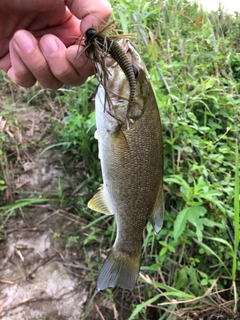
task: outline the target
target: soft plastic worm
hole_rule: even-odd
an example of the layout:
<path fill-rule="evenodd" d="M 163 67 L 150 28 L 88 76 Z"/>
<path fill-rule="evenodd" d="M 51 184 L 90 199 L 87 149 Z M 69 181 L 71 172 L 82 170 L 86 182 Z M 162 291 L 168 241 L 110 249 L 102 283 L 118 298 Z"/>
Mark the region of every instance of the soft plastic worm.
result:
<path fill-rule="evenodd" d="M 136 78 L 134 69 L 126 53 L 122 47 L 114 40 L 112 40 L 108 37 L 99 35 L 92 27 L 86 31 L 86 38 L 85 42 L 86 46 L 89 46 L 90 50 L 93 50 L 91 44 L 94 45 L 94 41 L 96 41 L 101 49 L 106 53 L 110 54 L 115 61 L 116 61 L 123 71 L 128 81 L 130 90 L 127 114 L 127 123 L 129 119 L 129 114 L 134 101 L 136 89 Z M 129 128 L 129 122 L 128 125 Z"/>

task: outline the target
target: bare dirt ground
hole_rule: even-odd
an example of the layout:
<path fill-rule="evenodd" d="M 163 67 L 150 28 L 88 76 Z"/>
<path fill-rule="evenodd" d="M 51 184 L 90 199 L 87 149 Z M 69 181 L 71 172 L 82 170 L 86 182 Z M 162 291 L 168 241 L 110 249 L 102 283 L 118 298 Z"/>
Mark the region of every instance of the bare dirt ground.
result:
<path fill-rule="evenodd" d="M 13 116 L 17 123 L 21 121 L 21 129 L 13 131 L 5 117 L 0 117 L 0 130 L 8 134 L 16 143 L 19 147 L 17 154 L 17 166 L 13 166 L 7 155 L 3 154 L 5 173 L 9 178 L 7 196 L 10 200 L 13 193 L 18 195 L 18 199 L 44 194 L 49 195 L 49 202 L 42 204 L 27 206 L 16 211 L 8 221 L 2 231 L 4 238 L 0 243 L 0 319 L 7 320 L 20 320 L 47 319 L 56 320 L 67 319 L 71 320 L 84 319 L 119 319 L 116 304 L 110 299 L 105 299 L 105 293 L 95 293 L 95 281 L 98 271 L 96 254 L 99 244 L 97 242 L 90 245 L 87 252 L 84 251 L 83 242 L 88 230 L 82 231 L 87 222 L 84 218 L 79 218 L 71 212 L 71 208 L 52 200 L 51 195 L 57 193 L 59 178 L 64 192 L 82 182 L 76 179 L 76 170 L 80 170 L 81 164 L 76 164 L 58 150 L 54 148 L 42 153 L 43 149 L 48 145 L 51 138 L 49 134 L 49 120 L 46 110 L 41 110 L 25 105 L 19 105 L 14 111 Z M 78 241 L 69 246 L 68 240 L 69 236 L 79 236 Z M 67 177 L 64 171 L 63 162 L 67 166 L 72 175 Z M 88 264 L 87 260 L 91 261 L 91 271 Z"/>

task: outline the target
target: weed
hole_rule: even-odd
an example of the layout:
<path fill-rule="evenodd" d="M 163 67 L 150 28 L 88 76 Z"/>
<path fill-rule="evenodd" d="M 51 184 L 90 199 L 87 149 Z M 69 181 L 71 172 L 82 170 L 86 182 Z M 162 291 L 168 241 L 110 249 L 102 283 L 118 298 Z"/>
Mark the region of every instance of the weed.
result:
<path fill-rule="evenodd" d="M 68 239 L 68 243 L 67 241 L 66 248 L 72 247 L 71 246 L 79 241 L 79 236 L 69 236 Z"/>
<path fill-rule="evenodd" d="M 3 229 L 3 228 L 10 217 L 19 209 L 20 209 L 33 205 L 38 204 L 47 203 L 51 201 L 56 201 L 56 199 L 36 198 L 28 198 L 24 199 L 21 199 L 17 200 L 13 203 L 8 205 L 2 206 L 0 208 L 0 230 Z"/>
<path fill-rule="evenodd" d="M 216 311 L 218 303 L 218 290 L 225 290 L 233 286 L 234 290 L 234 302 L 231 306 L 232 310 L 226 317 L 235 312 L 240 293 L 235 281 L 240 273 L 240 267 L 237 255 L 239 250 L 239 198 L 238 163 L 235 158 L 239 156 L 235 146 L 236 137 L 239 137 L 239 85 L 238 80 L 239 54 L 233 44 L 233 34 L 237 32 L 236 26 L 238 21 L 223 12 L 210 14 L 185 0 L 181 1 L 159 1 L 158 5 L 153 1 L 135 3 L 124 1 L 119 2 L 115 11 L 115 19 L 119 19 L 125 32 L 138 32 L 140 37 L 136 45 L 144 58 L 155 92 L 161 114 L 163 126 L 165 162 L 166 210 L 164 226 L 160 234 L 156 236 L 148 224 L 144 238 L 143 248 L 145 255 L 141 276 L 148 284 L 143 294 L 149 297 L 142 304 L 133 306 L 132 319 L 146 317 L 148 308 L 154 305 L 154 310 L 159 307 L 159 319 L 171 319 L 174 314 L 179 316 L 184 309 L 181 301 L 199 299 L 204 306 L 206 293 L 213 289 Z M 234 225 L 234 246 L 230 241 L 227 235 L 226 211 Z M 230 291 L 223 292 L 219 296 L 231 298 Z M 177 307 L 171 302 L 163 304 L 169 297 L 177 302 Z M 183 314 L 192 318 L 191 307 Z M 163 305 L 169 316 L 160 312 Z M 200 309 L 194 315 L 205 315 Z M 141 40 L 147 46 L 140 45 Z"/>
<path fill-rule="evenodd" d="M 61 122 L 51 119 L 52 123 L 52 132 L 56 141 L 56 145 L 64 151 L 71 152 L 77 161 L 84 161 L 86 164 L 86 169 L 94 179 L 98 179 L 100 170 L 99 163 L 97 156 L 97 142 L 94 136 L 96 130 L 95 119 L 95 112 L 93 111 L 92 98 L 96 91 L 96 83 L 91 79 L 85 82 L 81 87 L 68 89 L 61 89 L 61 95 L 56 97 L 58 103 L 60 103 L 65 110 L 67 105 L 66 115 Z"/>
<path fill-rule="evenodd" d="M 240 235 L 239 220 L 239 116 L 240 61 L 239 54 L 239 17 L 233 17 L 221 11 L 206 14 L 197 4 L 191 4 L 186 0 L 152 1 L 134 1 L 122 0 L 114 4 L 114 18 L 120 21 L 124 33 L 138 33 L 138 38 L 134 44 L 144 59 L 155 92 L 162 118 L 164 142 L 165 195 L 166 209 L 164 225 L 160 234 L 155 235 L 150 224 L 145 228 L 143 245 L 144 257 L 139 278 L 140 284 L 137 292 L 140 303 L 133 302 L 130 319 L 152 319 L 151 314 L 160 319 L 187 319 L 200 318 L 205 319 L 216 318 L 232 319 L 239 307 L 239 286 L 240 265 L 238 256 Z M 84 188 L 84 197 L 80 197 L 76 203 L 75 209 L 88 220 L 82 231 L 87 233 L 84 244 L 84 253 L 91 275 L 91 281 L 95 281 L 95 274 L 86 248 L 89 243 L 97 240 L 99 229 L 104 230 L 104 240 L 99 249 L 100 253 L 106 251 L 105 244 L 109 247 L 114 238 L 116 224 L 112 224 L 112 217 L 94 214 L 86 208 L 86 201 L 101 180 L 99 161 L 97 157 L 97 142 L 94 138 L 95 118 L 92 100 L 95 94 L 96 81 L 92 78 L 79 88 L 64 88 L 59 90 L 60 94 L 53 97 L 63 110 L 64 120 L 51 119 L 52 131 L 55 141 L 51 147 L 58 146 L 65 152 L 71 152 L 76 159 L 84 163 L 83 181 L 78 189 Z M 34 199 L 27 199 L 9 206 L 3 206 L 0 225 L 4 224 L 17 207 L 34 203 Z M 234 226 L 233 243 L 228 238 L 227 214 Z M 5 133 L 0 132 L 0 149 L 4 154 L 8 139 Z M 0 194 L 6 190 L 7 182 L 4 175 L 0 172 Z M 41 97 L 32 90 L 24 99 L 33 102 Z M 95 293 L 86 308 L 85 318 L 94 301 Z M 65 201 L 59 179 L 59 198 Z M 69 245 L 79 239 L 74 236 L 68 240 Z M 106 293 L 106 298 L 112 298 L 110 288 Z"/>
<path fill-rule="evenodd" d="M 0 191 L 3 191 L 7 188 L 6 184 L 4 180 L 0 180 Z"/>

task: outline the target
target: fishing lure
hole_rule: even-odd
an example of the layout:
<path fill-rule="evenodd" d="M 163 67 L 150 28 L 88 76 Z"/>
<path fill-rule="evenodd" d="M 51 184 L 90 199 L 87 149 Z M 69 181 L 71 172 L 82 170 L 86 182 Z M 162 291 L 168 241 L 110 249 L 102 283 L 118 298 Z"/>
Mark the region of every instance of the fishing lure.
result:
<path fill-rule="evenodd" d="M 86 52 L 88 57 L 94 61 L 100 63 L 104 71 L 104 58 L 103 54 L 110 54 L 112 58 L 116 61 L 125 74 L 128 81 L 130 90 L 128 102 L 127 117 L 127 127 L 129 130 L 131 120 L 129 117 L 130 112 L 133 105 L 136 89 L 136 79 L 138 71 L 131 63 L 131 62 L 123 48 L 114 40 L 120 38 L 133 38 L 134 35 L 131 34 L 127 35 L 118 34 L 116 29 L 114 29 L 111 27 L 114 22 L 114 20 L 98 32 L 97 32 L 95 28 L 90 28 L 86 31 L 85 35 L 84 48 L 78 53 L 77 58 L 84 52 Z M 106 36 L 106 31 L 110 28 L 115 31 L 116 34 L 110 36 Z"/>

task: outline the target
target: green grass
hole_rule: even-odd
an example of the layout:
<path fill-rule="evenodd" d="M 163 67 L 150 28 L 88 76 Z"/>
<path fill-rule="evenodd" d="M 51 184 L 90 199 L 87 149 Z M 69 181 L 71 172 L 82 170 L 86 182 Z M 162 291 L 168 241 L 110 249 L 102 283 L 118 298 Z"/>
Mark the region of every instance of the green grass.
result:
<path fill-rule="evenodd" d="M 6 224 L 8 220 L 17 210 L 25 208 L 33 205 L 49 203 L 50 202 L 54 202 L 58 201 L 58 199 L 40 198 L 25 198 L 14 201 L 14 203 L 2 206 L 0 206 L 0 231 L 3 229 Z M 1 239 L 1 234 L 0 236 L 0 241 Z"/>
<path fill-rule="evenodd" d="M 204 13 L 195 5 L 191 5 L 186 1 L 174 1 L 161 2 L 156 5 L 153 1 L 134 3 L 122 0 L 114 11 L 116 20 L 119 20 L 125 33 L 136 32 L 138 37 L 135 45 L 143 57 L 154 87 L 162 119 L 163 127 L 165 159 L 166 211 L 163 230 L 156 236 L 149 226 L 144 241 L 144 261 L 141 269 L 145 275 L 149 276 L 145 294 L 151 291 L 151 296 L 139 305 L 135 305 L 131 318 L 146 317 L 147 311 L 153 305 L 159 309 L 159 319 L 164 298 L 171 292 L 171 299 L 182 300 L 185 294 L 203 298 L 198 300 L 204 305 L 204 293 L 208 291 L 214 283 L 214 291 L 234 288 L 233 296 L 229 295 L 227 299 L 234 299 L 231 309 L 236 312 L 239 299 L 239 283 L 240 265 L 237 255 L 239 248 L 239 190 L 238 169 L 236 141 L 239 137 L 239 84 L 238 69 L 240 65 L 240 57 L 232 41 L 233 37 L 237 38 L 237 32 L 232 17 L 222 12 L 221 15 Z M 233 222 L 235 230 L 235 245 L 232 244 L 227 235 L 226 211 Z M 158 287 L 154 284 L 163 281 L 171 286 L 162 289 L 163 293 L 157 295 Z M 170 320 L 174 305 L 170 303 L 165 305 L 165 310 L 169 310 Z M 184 308 L 184 304 L 177 307 L 179 315 Z M 215 310 L 219 305 L 216 300 Z M 191 318 L 191 307 L 188 314 Z M 175 293 L 176 288 L 179 292 Z"/>
<path fill-rule="evenodd" d="M 239 30 L 240 18 L 235 18 L 222 12 L 210 13 L 203 12 L 197 5 L 182 1 L 173 0 L 156 2 L 152 0 L 135 2 L 123 0 L 113 3 L 113 19 L 117 20 L 124 33 L 137 33 L 137 38 L 134 44 L 145 62 L 157 99 L 162 119 L 164 144 L 164 174 L 166 213 L 162 231 L 156 236 L 149 223 L 144 234 L 143 251 L 143 258 L 139 280 L 139 287 L 134 290 L 136 299 L 132 304 L 131 319 L 151 319 L 152 314 L 159 319 L 192 319 L 194 314 L 203 319 L 223 314 L 224 319 L 231 319 L 239 308 L 240 284 L 240 263 L 238 257 L 240 234 L 239 207 L 239 155 L 240 77 Z M 50 92 L 48 96 L 63 109 L 64 117 L 62 121 L 51 119 L 54 142 L 49 148 L 59 146 L 63 152 L 69 152 L 78 161 L 85 161 L 87 167 L 84 177 L 85 199 L 79 199 L 74 206 L 77 213 L 85 216 L 88 222 L 83 230 L 87 232 L 85 247 L 102 233 L 103 241 L 96 256 L 97 262 L 101 252 L 105 252 L 113 244 L 116 226 L 110 217 L 95 214 L 86 208 L 86 202 L 97 188 L 101 181 L 99 161 L 97 154 L 97 143 L 94 138 L 95 124 L 92 99 L 95 95 L 96 79 L 90 79 L 82 87 L 61 89 L 61 95 L 53 96 Z M 229 238 L 226 212 L 230 218 L 236 231 L 233 233 L 234 245 Z M 22 204 L 16 203 L 10 207 L 3 206 L 5 221 L 12 213 L 14 208 Z M 33 102 L 39 100 L 39 95 L 32 91 L 23 99 Z M 7 180 L 0 172 L 0 194 L 6 190 Z M 5 151 L 6 136 L 0 136 L 0 150 Z M 85 253 L 92 280 L 96 276 Z M 59 199 L 65 199 L 59 180 Z M 230 302 L 225 310 L 221 305 L 226 301 Z M 87 307 L 91 308 L 94 296 Z"/>
<path fill-rule="evenodd" d="M 232 267 L 232 274 L 234 293 L 234 309 L 235 313 L 238 309 L 238 306 L 239 292 L 238 292 L 236 280 L 239 269 L 240 262 L 239 259 L 239 254 L 240 250 L 239 246 L 240 240 L 240 219 L 239 214 L 240 212 L 239 207 L 240 203 L 239 192 L 239 154 L 238 141 L 236 141 L 236 148 L 235 169 L 235 184 L 234 205 L 234 223 L 233 223 L 235 231 L 234 236 L 233 260 Z"/>

